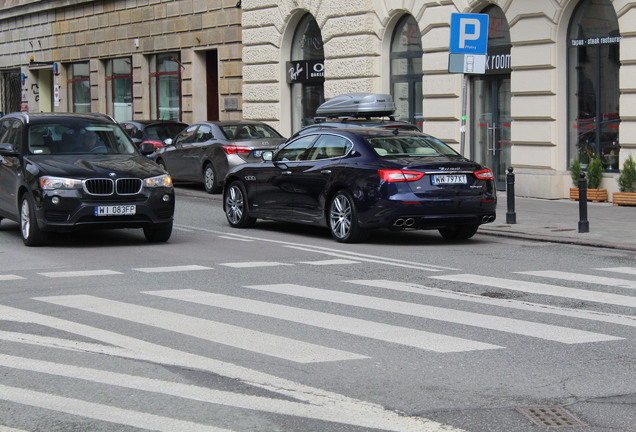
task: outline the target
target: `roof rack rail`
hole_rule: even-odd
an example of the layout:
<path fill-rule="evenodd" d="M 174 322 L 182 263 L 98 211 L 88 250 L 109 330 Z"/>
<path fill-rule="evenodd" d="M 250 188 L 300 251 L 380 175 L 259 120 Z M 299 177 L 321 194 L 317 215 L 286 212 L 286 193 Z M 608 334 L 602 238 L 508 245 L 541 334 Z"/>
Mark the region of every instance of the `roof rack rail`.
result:
<path fill-rule="evenodd" d="M 99 112 L 92 112 L 91 114 L 99 116 L 104 117 L 110 120 L 114 123 L 117 123 L 113 117 L 107 114 Z"/>
<path fill-rule="evenodd" d="M 353 118 L 392 117 L 396 109 L 395 104 L 391 95 L 387 94 L 357 93 L 350 93 L 337 96 L 328 100 L 319 106 L 316 111 L 316 117 L 335 118 Z"/>

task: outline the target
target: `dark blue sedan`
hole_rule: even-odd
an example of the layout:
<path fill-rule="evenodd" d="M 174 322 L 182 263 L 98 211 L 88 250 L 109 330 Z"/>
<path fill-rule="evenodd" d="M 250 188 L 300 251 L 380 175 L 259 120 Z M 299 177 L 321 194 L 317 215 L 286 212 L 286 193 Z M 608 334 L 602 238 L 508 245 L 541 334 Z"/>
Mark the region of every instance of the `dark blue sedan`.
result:
<path fill-rule="evenodd" d="M 495 221 L 496 191 L 491 170 L 465 158 L 439 140 L 423 133 L 373 128 L 321 130 L 297 137 L 273 152 L 264 152 L 262 162 L 240 165 L 229 172 L 224 183 L 224 211 L 231 226 L 241 228 L 253 226 L 258 218 L 263 219 L 326 226 L 338 242 L 358 242 L 364 240 L 371 229 L 386 228 L 395 230 L 418 229 L 437 229 L 445 239 L 456 240 L 472 238 L 481 224 Z"/>

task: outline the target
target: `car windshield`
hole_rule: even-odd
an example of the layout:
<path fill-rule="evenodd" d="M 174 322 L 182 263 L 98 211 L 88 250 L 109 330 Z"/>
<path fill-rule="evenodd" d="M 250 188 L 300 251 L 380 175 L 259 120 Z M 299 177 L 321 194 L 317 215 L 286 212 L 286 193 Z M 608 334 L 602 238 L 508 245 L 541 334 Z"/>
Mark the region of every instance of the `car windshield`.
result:
<path fill-rule="evenodd" d="M 137 152 L 136 148 L 128 136 L 117 124 L 95 122 L 75 118 L 68 121 L 58 121 L 50 123 L 41 123 L 33 124 L 29 129 L 29 152 L 34 155 L 49 154 L 133 154 Z"/>
<path fill-rule="evenodd" d="M 367 138 L 368 142 L 378 155 L 385 157 L 407 157 L 452 156 L 460 156 L 456 151 L 438 139 L 428 136 L 382 136 L 378 137 Z"/>
<path fill-rule="evenodd" d="M 173 124 L 159 124 L 155 125 L 150 125 L 145 128 L 145 131 L 149 139 L 163 141 L 169 138 L 173 138 L 182 131 L 185 127 L 185 125 Z"/>
<path fill-rule="evenodd" d="M 221 126 L 221 130 L 228 140 L 256 139 L 263 138 L 282 138 L 282 136 L 275 130 L 269 126 L 264 124 L 237 124 L 233 125 L 225 125 Z"/>

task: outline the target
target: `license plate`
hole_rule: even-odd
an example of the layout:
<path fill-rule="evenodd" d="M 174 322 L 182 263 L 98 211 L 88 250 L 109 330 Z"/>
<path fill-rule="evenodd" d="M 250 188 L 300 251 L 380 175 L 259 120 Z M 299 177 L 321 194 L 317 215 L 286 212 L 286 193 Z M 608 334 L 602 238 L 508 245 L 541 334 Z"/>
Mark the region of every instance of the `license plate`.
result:
<path fill-rule="evenodd" d="M 432 178 L 432 184 L 467 184 L 467 178 L 465 174 L 449 174 L 447 175 L 434 175 Z"/>
<path fill-rule="evenodd" d="M 96 206 L 94 210 L 95 216 L 113 216 L 136 215 L 136 205 L 113 205 L 111 206 Z"/>
<path fill-rule="evenodd" d="M 261 157 L 261 156 L 263 152 L 262 150 L 254 150 L 252 154 L 253 156 L 257 158 Z"/>

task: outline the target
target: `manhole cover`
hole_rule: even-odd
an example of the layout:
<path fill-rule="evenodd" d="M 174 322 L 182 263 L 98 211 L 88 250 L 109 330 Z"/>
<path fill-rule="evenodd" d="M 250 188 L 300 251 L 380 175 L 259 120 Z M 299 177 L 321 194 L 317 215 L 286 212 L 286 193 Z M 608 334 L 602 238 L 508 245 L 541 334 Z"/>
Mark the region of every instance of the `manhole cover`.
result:
<path fill-rule="evenodd" d="M 563 407 L 555 406 L 539 406 L 537 407 L 520 407 L 516 409 L 526 416 L 531 421 L 535 424 L 540 426 L 559 427 L 585 426 L 587 424 L 584 423 Z"/>

